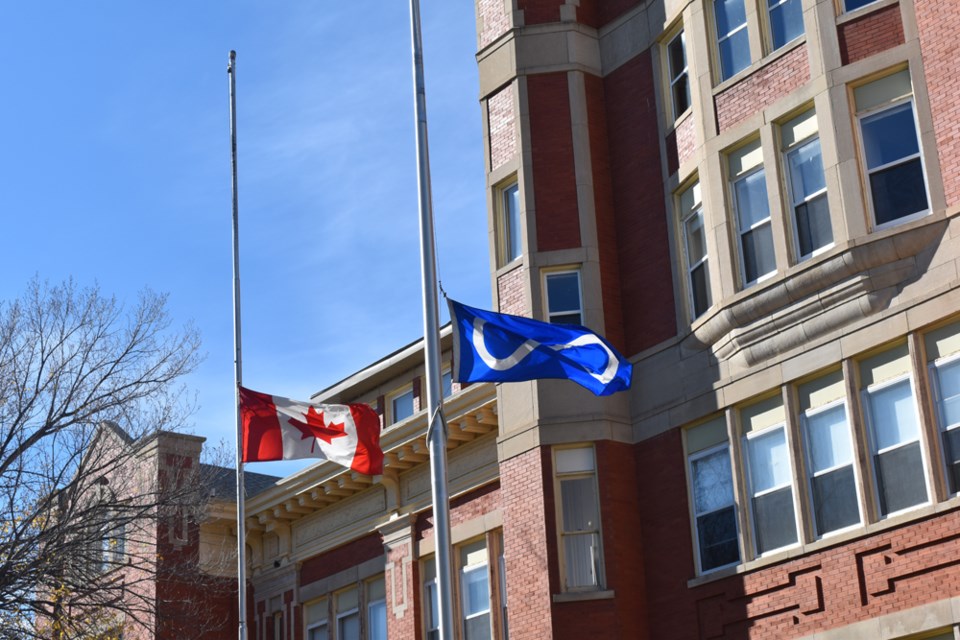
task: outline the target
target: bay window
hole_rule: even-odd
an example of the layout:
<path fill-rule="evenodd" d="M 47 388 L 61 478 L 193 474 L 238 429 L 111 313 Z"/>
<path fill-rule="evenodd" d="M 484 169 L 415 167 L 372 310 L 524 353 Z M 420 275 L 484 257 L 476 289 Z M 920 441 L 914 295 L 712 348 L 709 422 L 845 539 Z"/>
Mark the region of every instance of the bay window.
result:
<path fill-rule="evenodd" d="M 738 243 L 742 283 L 744 287 L 750 286 L 776 273 L 776 263 L 765 173 L 759 138 L 730 153 L 728 158 L 731 180 L 731 193 L 739 242 Z"/>

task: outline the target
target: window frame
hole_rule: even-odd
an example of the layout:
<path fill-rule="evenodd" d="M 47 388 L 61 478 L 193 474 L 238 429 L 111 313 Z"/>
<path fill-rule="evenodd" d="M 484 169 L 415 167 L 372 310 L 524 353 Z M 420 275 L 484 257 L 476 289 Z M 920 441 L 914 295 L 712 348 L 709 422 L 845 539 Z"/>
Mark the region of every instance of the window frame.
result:
<path fill-rule="evenodd" d="M 743 434 L 743 456 L 747 506 L 751 528 L 752 550 L 755 558 L 763 558 L 777 553 L 784 550 L 794 548 L 802 544 L 802 524 L 797 502 L 798 495 L 795 483 L 795 462 L 791 453 L 790 440 L 787 421 L 782 421 L 761 429 Z M 760 552 L 759 539 L 754 500 L 781 490 L 789 486 L 791 493 L 791 502 L 793 510 L 793 521 L 796 541 Z M 789 467 L 789 482 L 758 492 L 754 491 L 754 470 L 751 461 L 750 441 L 766 436 L 780 429 L 783 433 L 787 460 Z"/>
<path fill-rule="evenodd" d="M 552 319 L 556 316 L 564 316 L 576 313 L 580 316 L 580 322 L 575 324 L 578 326 L 583 325 L 585 321 L 584 314 L 584 307 L 582 283 L 582 275 L 579 267 L 568 267 L 564 268 L 545 270 L 542 273 L 542 285 L 544 308 L 547 322 L 553 324 L 572 324 L 570 323 L 555 323 Z M 565 310 L 553 312 L 550 308 L 549 285 L 550 278 L 570 274 L 576 274 L 576 288 L 579 306 L 576 310 Z"/>
<path fill-rule="evenodd" d="M 683 195 L 692 191 L 701 184 L 697 178 L 676 193 L 675 198 L 679 215 L 680 234 L 682 247 L 683 266 L 686 273 L 685 282 L 687 293 L 688 312 L 691 323 L 704 315 L 713 305 L 713 300 L 709 262 L 709 244 L 707 238 L 707 230 L 702 195 L 695 203 L 690 211 L 683 208 Z M 693 265 L 690 256 L 690 244 L 688 232 L 688 222 L 694 219 L 698 219 L 702 231 L 704 243 L 703 257 Z M 696 288 L 694 284 L 694 272 L 702 266 L 704 271 L 706 300 L 704 308 L 699 313 L 697 309 Z"/>
<path fill-rule="evenodd" d="M 910 74 L 911 93 L 880 105 L 861 110 L 857 109 L 855 115 L 858 149 L 862 170 L 862 177 L 867 208 L 874 231 L 881 231 L 929 216 L 933 212 L 930 191 L 929 180 L 913 88 L 913 78 Z M 927 205 L 925 209 L 912 213 L 878 224 L 872 190 L 871 175 L 912 161 L 918 159 L 920 163 L 923 185 Z M 905 105 L 909 103 L 914 129 L 913 129 L 918 149 L 916 153 L 878 166 L 871 169 L 868 164 L 863 126 L 864 120 Z M 872 81 L 874 82 L 883 81 L 882 77 Z M 858 86 L 867 86 L 869 82 Z"/>
<path fill-rule="evenodd" d="M 601 591 L 606 588 L 606 582 L 601 505 L 599 497 L 599 481 L 596 449 L 593 443 L 556 446 L 552 447 L 554 493 L 558 498 L 555 503 L 556 531 L 557 530 L 561 591 L 565 593 L 577 593 Z M 562 486 L 562 480 L 579 479 L 592 478 L 592 494 L 596 511 L 597 522 L 594 530 L 573 531 L 569 532 L 565 531 L 563 522 L 564 516 Z M 596 544 L 592 549 L 592 561 L 593 585 L 571 586 L 567 584 L 567 568 L 568 562 L 565 541 L 568 536 L 582 536 L 586 534 L 593 535 Z M 594 466 L 591 471 L 562 472 L 558 471 L 557 456 L 558 451 L 581 449 L 590 450 Z"/>
<path fill-rule="evenodd" d="M 380 573 L 380 575 L 364 580 L 362 593 L 363 599 L 360 604 L 364 614 L 361 618 L 365 625 L 361 630 L 361 637 L 367 640 L 374 640 L 372 637 L 372 617 L 373 611 L 372 606 L 382 602 L 384 614 L 384 640 L 387 640 L 387 626 L 388 622 L 387 609 L 386 584 L 386 576 Z M 371 586 L 379 581 L 383 583 L 384 593 L 382 598 L 373 599 L 370 594 Z"/>
<path fill-rule="evenodd" d="M 692 109 L 692 96 L 689 75 L 689 65 L 686 47 L 685 29 L 682 24 L 667 39 L 663 48 L 665 60 L 666 75 L 673 122 L 677 121 Z M 683 68 L 676 72 L 673 67 L 673 57 L 671 53 L 671 48 L 678 40 L 683 59 Z M 685 83 L 687 106 L 682 110 L 677 108 L 676 87 L 681 81 Z"/>
<path fill-rule="evenodd" d="M 326 631 L 328 640 L 330 636 L 330 613 L 329 609 L 330 605 L 330 599 L 325 595 L 313 599 L 307 602 L 302 605 L 304 624 L 304 636 L 305 640 L 309 640 L 311 631 L 323 627 Z M 321 620 L 308 623 L 306 614 L 310 606 L 322 603 L 325 605 L 325 617 Z"/>
<path fill-rule="evenodd" d="M 741 284 L 741 289 L 745 290 L 774 277 L 780 269 L 777 263 L 775 241 L 773 235 L 773 215 L 770 209 L 769 192 L 765 185 L 767 179 L 764 161 L 762 160 L 757 165 L 735 176 L 731 175 L 728 183 L 734 219 L 734 225 L 737 235 L 737 245 L 736 245 Z M 749 229 L 741 229 L 740 202 L 737 193 L 737 184 L 743 181 L 757 173 L 763 174 L 764 193 L 767 201 L 767 216 L 762 220 L 751 225 Z M 752 280 L 748 280 L 743 241 L 746 234 L 755 231 L 767 225 L 770 230 L 771 251 L 774 257 L 774 269 L 759 275 Z M 758 147 L 760 151 L 762 155 L 762 147 Z M 729 165 L 729 153 L 727 156 Z"/>
<path fill-rule="evenodd" d="M 415 406 L 415 396 L 412 384 L 408 384 L 388 394 L 386 401 L 387 407 L 389 414 L 388 426 L 402 422 L 417 414 Z M 411 414 L 399 419 L 397 418 L 396 401 L 400 398 L 409 394 L 411 397 Z"/>
<path fill-rule="evenodd" d="M 467 621 L 483 616 L 487 616 L 487 624 L 490 638 L 494 638 L 494 595 L 492 587 L 492 569 L 490 561 L 490 546 L 485 536 L 462 542 L 457 544 L 456 564 L 457 584 L 459 610 L 455 614 L 459 622 L 459 630 L 462 637 L 466 640 L 467 636 Z M 467 614 L 467 593 L 465 577 L 469 573 L 476 573 L 482 571 L 486 579 L 487 591 L 486 609 L 478 612 Z M 463 548 L 481 542 L 487 554 L 486 561 L 481 564 L 469 565 L 464 564 L 462 554 Z"/>
<path fill-rule="evenodd" d="M 345 640 L 341 631 L 341 621 L 351 616 L 356 616 L 358 628 L 358 635 L 361 640 L 364 638 L 363 617 L 364 604 L 361 599 L 362 595 L 362 591 L 357 583 L 348 586 L 334 592 L 334 608 L 335 636 L 336 640 Z M 339 610 L 339 601 L 342 595 L 350 591 L 356 592 L 357 604 L 352 608 L 342 611 Z"/>
<path fill-rule="evenodd" d="M 952 491 L 952 473 L 947 458 L 949 452 L 945 440 L 948 433 L 960 429 L 960 422 L 952 424 L 947 424 L 942 405 L 943 397 L 939 371 L 941 367 L 953 365 L 960 365 L 960 351 L 931 361 L 928 365 L 930 385 L 930 389 L 933 401 L 937 432 L 940 439 L 941 457 L 941 465 L 944 476 L 946 490 L 950 496 L 960 495 L 960 481 Z"/>
<path fill-rule="evenodd" d="M 908 372 L 861 388 L 861 404 L 863 411 L 866 435 L 869 450 L 871 478 L 875 489 L 874 504 L 879 521 L 932 504 L 934 495 L 929 480 L 929 470 L 925 443 L 923 436 L 923 424 L 918 402 L 917 391 L 912 372 Z M 897 450 L 914 443 L 919 444 L 922 465 L 921 469 L 926 495 L 926 499 L 913 505 L 883 514 L 883 498 L 881 494 L 881 486 L 877 466 L 877 458 L 882 454 Z M 869 399 L 870 394 L 905 382 L 908 383 L 913 401 L 913 412 L 917 428 L 916 439 L 879 450 L 878 445 L 875 430 L 875 424 Z"/>
<path fill-rule="evenodd" d="M 750 68 L 753 62 L 753 58 L 750 43 L 750 21 L 746 0 L 740 0 L 743 7 L 744 19 L 743 23 L 721 36 L 720 31 L 720 22 L 717 14 L 718 0 L 712 0 L 712 10 L 709 15 L 713 26 L 713 49 L 715 57 L 718 82 L 713 84 L 717 85 L 727 81 Z M 724 65 L 721 42 L 729 39 L 741 30 L 747 30 L 747 50 L 748 58 L 745 65 L 727 74 Z"/>
<path fill-rule="evenodd" d="M 810 523 L 816 540 L 824 539 L 863 527 L 865 520 L 862 504 L 863 500 L 861 485 L 861 470 L 857 459 L 854 424 L 847 399 L 843 397 L 798 413 L 805 463 L 804 468 L 808 501 Z M 858 521 L 853 524 L 820 534 L 816 514 L 816 508 L 813 481 L 814 477 L 842 469 L 849 465 L 852 469 L 857 508 Z M 851 450 L 851 459 L 848 465 L 834 466 L 824 470 L 814 471 L 813 466 L 812 440 L 809 428 L 809 418 L 832 410 L 839 406 L 843 407 L 846 425 L 846 430 Z"/>
<path fill-rule="evenodd" d="M 731 444 L 728 439 L 724 441 L 687 455 L 688 486 L 690 487 L 690 500 L 694 533 L 694 550 L 696 566 L 699 575 L 705 575 L 738 565 L 743 562 L 741 545 L 742 533 L 740 527 L 739 507 L 736 488 L 733 477 L 736 472 L 736 463 L 734 459 Z M 714 513 L 719 510 L 701 513 L 697 511 L 695 488 L 696 484 L 693 463 L 697 460 L 714 455 L 721 450 L 725 450 L 730 461 L 732 496 L 731 505 L 734 511 L 734 522 L 738 552 L 738 558 L 732 562 L 707 569 L 703 569 L 703 562 L 701 554 L 699 516 Z"/>
<path fill-rule="evenodd" d="M 801 0 L 775 0 L 775 4 L 771 5 L 771 0 L 761 0 L 764 5 L 758 14 L 762 15 L 765 45 L 768 49 L 768 55 L 786 48 L 792 44 L 805 37 L 806 33 L 803 18 L 803 10 L 801 5 L 800 16 L 800 33 L 792 38 L 778 45 L 774 42 L 774 34 L 773 21 L 771 15 L 773 9 L 779 7 L 783 7 L 792 1 L 802 4 Z"/>
<path fill-rule="evenodd" d="M 524 249 L 523 244 L 522 202 L 520 198 L 519 181 L 515 175 L 498 184 L 494 189 L 496 220 L 497 256 L 498 268 L 504 268 L 517 262 L 523 258 Z M 515 211 L 510 205 L 511 201 L 510 193 L 515 191 L 517 207 Z M 514 256 L 514 247 L 518 250 Z"/>
<path fill-rule="evenodd" d="M 810 194 L 804 194 L 803 200 L 797 201 L 794 195 L 794 177 L 790 160 L 791 156 L 810 144 L 816 141 L 820 148 L 820 157 L 821 171 L 823 167 L 823 157 L 819 123 L 816 131 L 806 137 L 784 145 L 782 127 L 810 111 L 814 111 L 812 118 L 817 118 L 816 113 L 812 107 L 780 123 L 777 128 L 780 133 L 780 155 L 784 185 L 784 193 L 789 207 L 793 249 L 797 262 L 803 262 L 831 250 L 837 244 L 833 232 L 833 221 L 827 201 L 828 216 L 830 220 L 831 241 L 823 246 L 813 249 L 810 253 L 803 254 L 800 242 L 800 233 L 798 221 L 798 207 L 808 204 L 821 197 L 828 199 L 828 187 L 824 170 L 824 186 L 817 191 Z"/>

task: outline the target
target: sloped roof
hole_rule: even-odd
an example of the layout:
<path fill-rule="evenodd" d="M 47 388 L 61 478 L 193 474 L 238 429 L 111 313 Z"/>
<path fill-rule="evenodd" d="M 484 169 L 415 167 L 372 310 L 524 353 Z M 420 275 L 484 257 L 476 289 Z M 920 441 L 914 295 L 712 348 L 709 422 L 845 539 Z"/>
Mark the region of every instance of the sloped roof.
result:
<path fill-rule="evenodd" d="M 211 464 L 201 463 L 201 472 L 210 489 L 211 496 L 215 498 L 233 500 L 236 496 L 236 474 L 235 469 Z M 275 485 L 282 478 L 275 476 L 244 471 L 244 481 L 245 497 L 250 498 Z"/>

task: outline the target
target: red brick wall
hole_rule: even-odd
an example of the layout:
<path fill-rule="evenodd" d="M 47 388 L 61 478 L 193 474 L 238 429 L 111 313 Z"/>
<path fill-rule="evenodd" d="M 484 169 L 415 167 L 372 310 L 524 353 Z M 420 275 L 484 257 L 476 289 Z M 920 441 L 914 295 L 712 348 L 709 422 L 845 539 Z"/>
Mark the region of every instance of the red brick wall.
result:
<path fill-rule="evenodd" d="M 411 538 L 407 538 L 401 542 L 392 546 L 386 550 L 387 571 L 385 571 L 386 596 L 388 605 L 387 618 L 387 626 L 388 638 L 415 638 L 422 627 L 421 615 L 420 580 L 419 564 L 414 557 Z"/>
<path fill-rule="evenodd" d="M 692 158 L 696 147 L 696 133 L 694 119 L 689 113 L 684 119 L 677 124 L 675 129 L 678 158 L 680 164 Z"/>
<path fill-rule="evenodd" d="M 501 462 L 501 488 L 503 503 L 504 543 L 504 557 L 508 579 L 508 614 L 511 640 L 542 640 L 553 637 L 556 629 L 551 616 L 551 594 L 555 593 L 556 575 L 551 579 L 549 567 L 557 556 L 554 518 L 552 478 L 549 449 L 545 448 L 533 450 Z"/>
<path fill-rule="evenodd" d="M 842 63 L 849 64 L 904 43 L 904 34 L 899 5 L 892 5 L 875 11 L 855 20 L 837 26 Z"/>
<path fill-rule="evenodd" d="M 529 25 L 546 23 L 559 22 L 560 18 L 560 14 L 559 7 L 564 4 L 564 0 L 517 0 L 517 7 L 524 12 L 524 24 Z"/>
<path fill-rule="evenodd" d="M 603 81 L 609 146 L 609 159 L 619 261 L 623 325 L 627 356 L 672 337 L 676 332 L 675 308 L 659 148 L 659 138 L 651 56 L 648 50 L 606 76 Z"/>
<path fill-rule="evenodd" d="M 516 268 L 498 278 L 497 284 L 499 308 L 499 312 L 525 316 L 529 316 L 529 311 L 525 302 L 524 289 L 524 269 Z"/>
<path fill-rule="evenodd" d="M 536 214 L 537 250 L 546 251 L 579 247 L 581 242 L 574 162 L 570 107 L 567 74 L 561 72 L 529 76 L 527 82 L 529 99 L 530 131 Z"/>
<path fill-rule="evenodd" d="M 487 99 L 490 155 L 490 171 L 494 170 L 513 158 L 517 151 L 517 141 L 513 95 L 513 85 L 508 85 Z"/>
<path fill-rule="evenodd" d="M 595 209 L 598 240 L 605 337 L 621 350 L 626 347 L 623 329 L 617 246 L 617 232 L 613 206 L 612 186 L 610 174 L 606 113 L 603 82 L 600 78 L 587 74 L 585 78 L 585 84 Z"/>
<path fill-rule="evenodd" d="M 300 572 L 300 585 L 303 586 L 360 564 L 364 562 L 383 555 L 384 551 L 381 537 L 379 533 L 372 533 L 328 552 L 313 557 L 303 562 Z"/>
<path fill-rule="evenodd" d="M 960 99 L 960 76 L 957 72 L 957 61 L 960 57 L 960 13 L 954 0 L 915 0 L 915 8 L 931 109 L 947 206 L 952 206 L 960 203 Z M 914 82 L 918 82 L 918 76 L 914 74 Z"/>
<path fill-rule="evenodd" d="M 511 0 L 477 0 L 478 32 L 480 49 L 485 47 L 510 28 L 510 19 L 505 8 L 507 3 L 511 3 Z"/>
<path fill-rule="evenodd" d="M 801 45 L 728 88 L 715 97 L 716 112 L 719 131 L 725 131 L 748 117 L 772 104 L 777 100 L 803 85 L 809 78 L 809 69 L 807 53 L 805 45 Z"/>
<path fill-rule="evenodd" d="M 501 504 L 500 483 L 495 482 L 452 500 L 450 504 L 450 515 L 451 527 L 453 527 L 499 509 Z M 418 514 L 416 526 L 417 532 L 417 539 L 430 538 L 433 534 L 433 521 L 432 510 Z"/>

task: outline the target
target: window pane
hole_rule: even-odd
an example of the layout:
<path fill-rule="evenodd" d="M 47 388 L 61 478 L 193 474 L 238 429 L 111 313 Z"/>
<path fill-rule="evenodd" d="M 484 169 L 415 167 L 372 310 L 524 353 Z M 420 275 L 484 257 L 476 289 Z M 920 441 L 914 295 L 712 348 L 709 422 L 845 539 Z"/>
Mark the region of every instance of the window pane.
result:
<path fill-rule="evenodd" d="M 484 615 L 475 617 L 465 621 L 465 636 L 466 640 L 489 640 L 491 637 L 490 613 Z"/>
<path fill-rule="evenodd" d="M 360 620 L 358 612 L 338 618 L 338 623 L 337 636 L 338 640 L 360 640 Z"/>
<path fill-rule="evenodd" d="M 891 386 L 868 392 L 870 417 L 875 437 L 875 449 L 879 451 L 903 443 L 917 439 L 919 435 L 915 405 L 909 380 L 905 379 Z"/>
<path fill-rule="evenodd" d="M 796 207 L 796 220 L 799 250 L 801 256 L 808 256 L 818 249 L 829 245 L 833 242 L 831 221 L 826 192 Z"/>
<path fill-rule="evenodd" d="M 702 212 L 697 213 L 688 218 L 685 224 L 685 230 L 688 260 L 688 265 L 693 266 L 706 256 L 706 240 L 703 225 Z"/>
<path fill-rule="evenodd" d="M 579 278 L 577 273 L 552 274 L 547 276 L 548 303 L 550 312 L 580 311 Z"/>
<path fill-rule="evenodd" d="M 852 465 L 829 472 L 811 479 L 815 516 L 818 534 L 822 535 L 860 522 L 854 471 Z"/>
<path fill-rule="evenodd" d="M 589 533 L 576 535 L 567 535 L 563 536 L 564 548 L 564 556 L 566 563 L 566 588 L 589 587 L 597 585 L 594 567 L 594 559 L 598 542 L 596 534 Z"/>
<path fill-rule="evenodd" d="M 514 184 L 503 191 L 503 201 L 504 229 L 506 234 L 505 245 L 505 261 L 509 262 L 520 257 L 522 253 L 520 222 L 520 206 L 518 185 Z"/>
<path fill-rule="evenodd" d="M 567 314 L 558 314 L 550 316 L 550 322 L 556 324 L 562 324 L 581 325 L 582 323 L 581 315 L 578 313 L 571 313 Z"/>
<path fill-rule="evenodd" d="M 739 550 L 738 545 L 735 509 L 732 505 L 721 510 L 704 515 L 697 518 L 697 527 L 699 542 L 701 570 L 705 571 L 739 561 Z"/>
<path fill-rule="evenodd" d="M 593 531 L 597 530 L 597 508 L 593 477 L 569 479 L 562 480 L 560 484 L 561 491 L 563 528 L 564 532 Z"/>
<path fill-rule="evenodd" d="M 793 199 L 795 203 L 802 202 L 809 196 L 826 188 L 820 143 L 819 139 L 817 138 L 788 153 L 788 161 Z"/>
<path fill-rule="evenodd" d="M 742 233 L 754 226 L 770 218 L 765 177 L 765 172 L 760 170 L 736 181 L 735 188 L 739 226 Z"/>
<path fill-rule="evenodd" d="M 956 360 L 936 367 L 942 425 L 944 427 L 960 424 L 960 360 Z"/>
<path fill-rule="evenodd" d="M 379 600 L 368 605 L 368 640 L 387 640 L 387 615 L 386 602 L 383 600 Z"/>
<path fill-rule="evenodd" d="M 674 116 L 682 115 L 690 105 L 690 95 L 688 77 L 686 71 L 674 82 L 672 92 L 674 103 Z"/>
<path fill-rule="evenodd" d="M 841 404 L 830 409 L 806 417 L 806 423 L 810 449 L 811 461 L 811 471 L 815 473 L 828 469 L 849 464 L 853 461 L 852 445 L 847 420 L 845 406 Z"/>
<path fill-rule="evenodd" d="M 770 19 L 772 34 L 773 49 L 777 49 L 803 35 L 804 31 L 802 11 L 800 0 L 787 0 L 781 3 L 777 0 L 770 0 Z"/>
<path fill-rule="evenodd" d="M 436 580 L 425 585 L 427 595 L 426 602 L 428 610 L 426 624 L 428 631 L 439 629 L 438 593 Z"/>
<path fill-rule="evenodd" d="M 686 64 L 685 55 L 682 32 L 668 44 L 668 54 L 671 80 L 675 80 L 686 68 Z"/>
<path fill-rule="evenodd" d="M 696 514 L 702 514 L 718 510 L 733 504 L 733 488 L 729 454 L 727 447 L 716 452 L 692 461 L 693 489 Z"/>
<path fill-rule="evenodd" d="M 748 67 L 750 63 L 750 57 L 748 33 L 747 28 L 742 28 L 731 36 L 719 42 L 722 77 L 726 79 L 731 77 L 740 71 Z"/>
<path fill-rule="evenodd" d="M 447 371 L 442 374 L 442 393 L 443 397 L 449 397 L 452 393 L 452 371 Z"/>
<path fill-rule="evenodd" d="M 686 67 L 683 33 L 681 32 L 669 43 L 667 52 L 669 67 L 669 75 L 672 86 L 672 92 L 674 107 L 674 117 L 678 116 L 684 112 L 690 104 L 689 89 Z"/>
<path fill-rule="evenodd" d="M 318 627 L 308 630 L 308 640 L 328 640 L 328 630 L 326 625 Z"/>
<path fill-rule="evenodd" d="M 483 565 L 463 571 L 462 582 L 464 615 L 468 616 L 489 610 L 489 603 L 490 599 L 487 566 Z"/>
<path fill-rule="evenodd" d="M 928 501 L 924 477 L 924 470 L 919 442 L 913 443 L 875 456 L 881 506 L 881 510 L 884 515 Z"/>
<path fill-rule="evenodd" d="M 877 224 L 882 224 L 926 210 L 928 206 L 922 164 L 918 157 L 910 161 L 875 172 L 870 175 L 870 186 Z"/>
<path fill-rule="evenodd" d="M 694 316 L 698 317 L 704 313 L 709 307 L 711 303 L 711 296 L 709 286 L 709 274 L 707 262 L 703 262 L 690 273 L 692 291 L 694 306 Z"/>
<path fill-rule="evenodd" d="M 873 115 L 863 118 L 861 124 L 868 169 L 872 169 L 918 153 L 919 149 L 911 101 Z"/>
<path fill-rule="evenodd" d="M 742 235 L 741 242 L 743 252 L 744 270 L 744 283 L 754 282 L 764 275 L 774 272 L 776 268 L 771 225 L 767 224 Z"/>
<path fill-rule="evenodd" d="M 718 35 L 722 38 L 727 35 L 736 28 L 746 22 L 746 18 L 745 5 L 743 0 L 715 0 L 715 9 Z"/>
<path fill-rule="evenodd" d="M 791 483 L 791 472 L 788 451 L 783 428 L 777 428 L 761 435 L 747 440 L 749 453 L 750 473 L 752 491 L 755 494 Z"/>
<path fill-rule="evenodd" d="M 796 543 L 797 539 L 792 490 L 789 486 L 753 499 L 754 516 L 757 542 L 757 551 L 761 554 L 768 551 Z"/>
<path fill-rule="evenodd" d="M 576 448 L 560 448 L 555 450 L 555 457 L 557 468 L 557 474 L 569 473 L 592 472 L 595 468 L 593 447 L 578 447 Z"/>
<path fill-rule="evenodd" d="M 849 12 L 866 5 L 877 0 L 845 0 L 844 5 L 846 11 Z"/>
<path fill-rule="evenodd" d="M 960 429 L 952 429 L 943 433 L 944 451 L 946 459 L 947 470 L 950 492 L 953 493 L 960 491 Z"/>
<path fill-rule="evenodd" d="M 412 389 L 392 399 L 393 422 L 398 422 L 412 416 L 414 412 L 414 395 Z"/>

